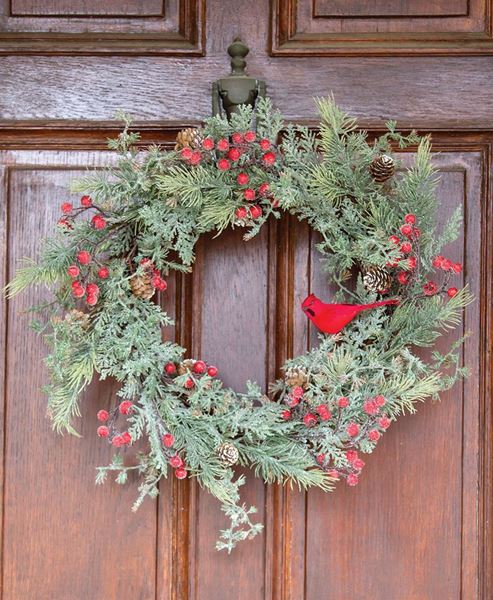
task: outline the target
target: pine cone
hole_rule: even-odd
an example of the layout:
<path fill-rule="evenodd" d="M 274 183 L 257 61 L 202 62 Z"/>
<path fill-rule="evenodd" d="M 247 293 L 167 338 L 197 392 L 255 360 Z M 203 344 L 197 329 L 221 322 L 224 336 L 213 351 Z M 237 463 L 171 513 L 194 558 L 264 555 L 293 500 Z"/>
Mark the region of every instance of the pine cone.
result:
<path fill-rule="evenodd" d="M 383 292 L 387 290 L 391 287 L 392 281 L 392 276 L 384 269 L 380 267 L 370 267 L 365 273 L 363 277 L 363 283 L 365 288 L 370 291 L 375 292 Z"/>
<path fill-rule="evenodd" d="M 228 442 L 223 442 L 217 449 L 217 454 L 221 462 L 226 466 L 231 466 L 237 463 L 239 457 L 239 453 L 237 448 L 232 444 Z"/>
<path fill-rule="evenodd" d="M 202 141 L 202 137 L 200 129 L 190 128 L 185 128 L 178 133 L 176 137 L 175 151 L 179 151 L 185 147 L 195 149 L 200 147 Z"/>
<path fill-rule="evenodd" d="M 187 359 L 178 365 L 177 371 L 179 375 L 183 375 L 189 371 L 191 371 L 195 362 L 195 360 L 191 359 Z"/>
<path fill-rule="evenodd" d="M 84 330 L 88 327 L 90 323 L 90 318 L 88 314 L 76 309 L 72 309 L 66 314 L 64 318 L 67 323 L 74 324 L 79 324 Z"/>
<path fill-rule="evenodd" d="M 131 276 L 130 282 L 130 286 L 133 294 L 138 297 L 146 300 L 151 299 L 155 292 L 155 289 L 152 284 L 152 276 L 148 274 L 136 275 Z"/>
<path fill-rule="evenodd" d="M 395 165 L 394 161 L 392 157 L 387 155 L 381 155 L 374 158 L 369 168 L 371 174 L 373 178 L 376 182 L 381 183 L 385 182 L 393 176 L 395 172 Z"/>
<path fill-rule="evenodd" d="M 289 387 L 306 387 L 308 380 L 308 376 L 305 370 L 301 368 L 291 368 L 286 371 L 285 375 L 285 379 L 286 383 Z"/>

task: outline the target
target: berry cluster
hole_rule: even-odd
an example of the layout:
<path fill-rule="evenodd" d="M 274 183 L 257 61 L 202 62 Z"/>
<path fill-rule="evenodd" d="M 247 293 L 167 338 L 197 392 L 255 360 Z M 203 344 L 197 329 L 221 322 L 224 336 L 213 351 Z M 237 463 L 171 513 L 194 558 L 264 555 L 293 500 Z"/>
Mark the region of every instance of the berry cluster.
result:
<path fill-rule="evenodd" d="M 195 166 L 205 162 L 215 164 L 216 168 L 224 174 L 228 173 L 227 179 L 233 185 L 239 185 L 236 201 L 240 205 L 236 207 L 234 214 L 237 223 L 244 225 L 261 217 L 264 213 L 262 205 L 269 210 L 278 206 L 278 202 L 270 191 L 268 182 L 265 181 L 265 171 L 273 168 L 278 164 L 279 160 L 277 149 L 269 140 L 264 138 L 258 140 L 255 131 L 247 131 L 242 133 L 238 132 L 233 133 L 230 139 L 222 138 L 217 141 L 210 137 L 206 137 L 201 143 L 201 148 L 193 150 L 187 146 L 180 151 L 180 156 L 187 164 Z"/>
<path fill-rule="evenodd" d="M 307 405 L 303 387 L 294 387 L 287 395 L 285 401 L 289 408 L 282 410 L 281 415 L 285 421 L 295 419 L 302 420 L 305 426 L 310 429 L 323 422 L 330 421 L 330 426 L 334 428 L 334 435 L 340 435 L 347 440 L 346 444 L 345 465 L 336 467 L 325 452 L 314 453 L 314 458 L 317 464 L 332 477 L 336 478 L 345 477 L 348 485 L 355 486 L 358 482 L 358 476 L 365 463 L 359 458 L 356 449 L 362 441 L 375 443 L 380 439 L 381 435 L 391 424 L 389 417 L 381 411 L 386 404 L 384 396 L 380 395 L 367 399 L 363 405 L 363 410 L 366 415 L 366 420 L 363 424 L 345 418 L 344 412 L 350 405 L 350 400 L 347 396 L 339 397 L 332 408 L 325 404 L 321 404 L 312 409 Z M 316 434 L 313 440 L 316 444 Z"/>
<path fill-rule="evenodd" d="M 134 407 L 133 403 L 128 400 L 124 400 L 116 408 L 111 411 L 111 413 L 104 409 L 99 410 L 97 414 L 97 420 L 105 424 L 99 426 L 97 429 L 97 435 L 103 438 L 107 438 L 112 445 L 116 448 L 127 446 L 132 443 L 132 437 L 128 430 L 122 431 L 117 428 L 117 420 L 120 415 L 127 416 L 133 413 Z"/>
<path fill-rule="evenodd" d="M 165 291 L 167 288 L 167 283 L 162 276 L 159 270 L 155 266 L 153 262 L 149 258 L 145 258 L 140 261 L 140 265 L 144 268 L 145 271 L 151 275 L 151 283 L 154 288 L 158 291 Z"/>
<path fill-rule="evenodd" d="M 416 216 L 413 214 L 407 214 L 404 218 L 404 222 L 400 228 L 400 236 L 394 234 L 389 237 L 389 241 L 393 244 L 398 247 L 399 255 L 396 259 L 386 264 L 389 267 L 404 267 L 404 270 L 397 271 L 396 278 L 400 286 L 408 286 L 412 283 L 419 281 L 419 264 L 420 260 L 419 245 L 419 239 L 421 235 L 420 229 L 416 227 Z M 432 280 L 427 281 L 421 285 L 422 292 L 424 296 L 433 296 L 442 293 L 446 293 L 450 297 L 454 297 L 458 292 L 457 287 L 448 287 L 451 275 L 461 273 L 463 266 L 459 263 L 455 263 L 451 260 L 439 255 L 434 258 L 431 265 L 437 270 L 445 273 L 445 278 L 441 286 Z"/>
<path fill-rule="evenodd" d="M 177 365 L 172 362 L 165 363 L 164 370 L 165 375 L 171 378 L 187 374 L 189 376 L 184 380 L 183 387 L 186 389 L 191 390 L 196 388 L 197 378 L 206 375 L 212 378 L 216 377 L 218 374 L 218 369 L 213 365 L 208 366 L 203 360 L 191 360 L 191 359 Z"/>

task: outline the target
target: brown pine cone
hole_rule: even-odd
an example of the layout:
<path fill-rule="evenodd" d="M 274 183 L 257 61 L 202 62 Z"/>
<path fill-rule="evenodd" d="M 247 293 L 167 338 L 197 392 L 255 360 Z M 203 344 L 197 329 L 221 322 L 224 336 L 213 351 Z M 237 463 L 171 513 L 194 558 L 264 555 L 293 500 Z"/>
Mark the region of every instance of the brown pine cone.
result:
<path fill-rule="evenodd" d="M 221 462 L 226 466 L 231 466 L 235 464 L 238 460 L 239 456 L 239 452 L 237 448 L 232 444 L 228 442 L 223 442 L 217 449 L 217 454 Z"/>
<path fill-rule="evenodd" d="M 179 151 L 186 147 L 190 148 L 195 149 L 200 147 L 202 141 L 202 137 L 200 129 L 190 128 L 185 128 L 178 133 L 176 137 L 175 151 Z"/>
<path fill-rule="evenodd" d="M 177 372 L 179 375 L 183 375 L 189 371 L 191 371 L 195 362 L 195 360 L 191 359 L 187 359 L 185 360 L 177 366 Z"/>
<path fill-rule="evenodd" d="M 285 380 L 286 384 L 290 387 L 306 387 L 308 382 L 308 376 L 305 370 L 301 368 L 291 368 L 286 371 L 285 376 Z"/>
<path fill-rule="evenodd" d="M 65 315 L 64 320 L 68 323 L 73 324 L 78 323 L 84 330 L 88 327 L 90 323 L 90 318 L 88 314 L 76 309 L 71 310 Z"/>
<path fill-rule="evenodd" d="M 389 179 L 394 175 L 395 171 L 395 165 L 394 161 L 392 157 L 384 154 L 379 156 L 375 157 L 370 165 L 369 169 L 372 176 L 375 181 L 379 183 L 383 183 Z"/>
<path fill-rule="evenodd" d="M 369 267 L 363 277 L 363 284 L 366 289 L 373 292 L 383 292 L 389 290 L 392 284 L 392 276 L 384 269 L 380 267 Z"/>
<path fill-rule="evenodd" d="M 131 276 L 130 283 L 130 287 L 133 294 L 138 297 L 147 300 L 152 298 L 155 292 L 155 289 L 152 284 L 152 276 L 148 274 L 136 275 Z"/>

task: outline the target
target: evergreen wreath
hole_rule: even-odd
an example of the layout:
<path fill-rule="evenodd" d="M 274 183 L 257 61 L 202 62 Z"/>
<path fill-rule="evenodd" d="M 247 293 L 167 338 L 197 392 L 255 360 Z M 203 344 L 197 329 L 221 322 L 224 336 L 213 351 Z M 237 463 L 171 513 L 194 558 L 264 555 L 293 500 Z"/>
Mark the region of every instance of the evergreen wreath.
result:
<path fill-rule="evenodd" d="M 415 351 L 433 344 L 442 332 L 459 324 L 462 310 L 472 299 L 467 288 L 450 287 L 450 279 L 462 267 L 440 254 L 442 246 L 457 238 L 461 224 L 460 207 L 438 233 L 437 228 L 436 174 L 430 162 L 430 139 L 397 134 L 394 122 L 387 123 L 387 132 L 372 143 L 358 125 L 329 98 L 318 102 L 321 120 L 317 135 L 304 126 L 287 125 L 268 100 L 260 100 L 255 112 L 244 106 L 230 121 L 216 116 L 207 120 L 203 128 L 182 131 L 172 152 L 153 146 L 144 151 L 137 150 L 138 134 L 132 132 L 130 120 L 124 116 L 125 130 L 108 147 L 121 155 L 117 166 L 74 183 L 73 192 L 84 193 L 77 207 L 65 201 L 55 234 L 45 241 L 39 262 L 26 261 L 6 290 L 11 296 L 31 285 L 45 284 L 54 291 L 54 301 L 32 308 L 43 315 L 33 323 L 52 349 L 46 360 L 51 380 L 45 391 L 55 431 L 76 434 L 72 421 L 79 415 L 78 398 L 94 377 L 116 379 L 120 385 L 114 407 L 98 411 L 98 435 L 116 449 L 110 465 L 99 467 L 96 480 L 101 484 L 111 472 L 122 485 L 133 470 L 141 479 L 135 510 L 147 495 L 156 497 L 159 482 L 171 470 L 178 479 L 192 477 L 219 499 L 232 524 L 222 532 L 216 548 L 230 551 L 238 541 L 255 536 L 263 527 L 251 520 L 255 509 L 240 503 L 239 490 L 245 478 L 234 474 L 233 464 L 248 466 L 265 481 L 330 490 L 339 478 L 354 486 L 364 465 L 361 455 L 372 452 L 380 437 L 401 413 L 414 412 L 416 403 L 449 388 L 467 372 L 460 362 L 460 339 L 444 354 L 434 351 L 426 362 Z M 318 347 L 285 362 L 282 378 L 271 385 L 267 396 L 255 383 L 248 382 L 243 393 L 224 387 L 215 367 L 200 359 L 184 358 L 186 349 L 162 338 L 162 329 L 173 322 L 153 299 L 155 292 L 165 293 L 168 272 L 191 272 L 197 239 L 205 232 L 221 233 L 227 227 L 244 227 L 246 241 L 256 235 L 269 217 L 279 218 L 286 211 L 307 222 L 320 236 L 318 247 L 325 272 L 339 290 L 329 305 L 310 295 L 302 309 L 321 331 Z M 415 163 L 396 177 L 392 146 L 402 148 L 417 144 Z M 147 438 L 146 451 L 138 454 L 136 460 L 124 461 L 124 450 L 142 438 Z"/>

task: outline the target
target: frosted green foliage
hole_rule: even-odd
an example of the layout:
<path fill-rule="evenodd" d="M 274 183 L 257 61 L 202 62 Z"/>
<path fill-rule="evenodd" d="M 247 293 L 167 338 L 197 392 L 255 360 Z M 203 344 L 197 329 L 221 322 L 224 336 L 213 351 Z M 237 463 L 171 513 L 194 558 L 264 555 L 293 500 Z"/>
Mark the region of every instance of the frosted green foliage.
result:
<path fill-rule="evenodd" d="M 244 482 L 217 450 L 227 443 L 237 450 L 238 462 L 268 483 L 288 484 L 304 489 L 316 486 L 328 492 L 339 478 L 354 486 L 364 463 L 358 453 L 370 453 L 395 417 L 416 410 L 416 404 L 449 388 L 467 372 L 461 361 L 461 339 L 455 338 L 443 354 L 433 350 L 425 361 L 415 349 L 433 346 L 439 336 L 459 325 L 464 307 L 472 300 L 467 287 L 447 295 L 453 264 L 438 273 L 435 256 L 461 232 L 460 208 L 438 231 L 437 175 L 432 165 L 429 140 L 413 133 L 402 137 L 390 121 L 387 132 L 369 144 L 366 133 L 329 98 L 318 101 L 321 120 L 319 132 L 285 122 L 268 100 L 260 99 L 255 116 L 249 107 L 242 107 L 230 122 L 217 116 L 206 121 L 199 136 L 215 147 L 196 149 L 194 165 L 189 152 L 166 151 L 156 146 L 140 152 L 130 119 L 123 115 L 125 129 L 109 146 L 120 155 L 116 166 L 74 182 L 72 189 L 91 196 L 93 207 L 76 208 L 45 243 L 37 263 L 26 259 L 6 291 L 12 296 L 30 285 L 45 285 L 54 292 L 53 300 L 31 310 L 40 313 L 35 325 L 51 349 L 46 360 L 51 380 L 46 389 L 54 429 L 75 433 L 80 397 L 94 376 L 116 380 L 118 388 L 103 440 L 112 441 L 116 451 L 110 464 L 98 468 L 97 483 L 103 483 L 109 476 L 120 485 L 139 479 L 139 492 L 134 508 L 159 493 L 160 480 L 172 473 L 189 476 L 219 499 L 232 525 L 221 532 L 217 547 L 230 552 L 237 542 L 256 536 L 263 526 L 252 521 L 255 509 L 241 503 L 239 489 Z M 244 394 L 225 387 L 213 373 L 194 368 L 194 361 L 184 361 L 186 350 L 169 339 L 166 329 L 173 321 L 156 302 L 131 293 L 137 278 L 163 277 L 172 271 L 188 273 L 193 267 L 196 242 L 205 231 L 219 235 L 226 227 L 242 227 L 246 241 L 256 235 L 268 218 L 279 218 L 285 211 L 307 222 L 319 235 L 318 249 L 329 281 L 337 284 L 336 301 L 366 303 L 376 301 L 378 293 L 365 289 L 361 275 L 369 266 L 387 269 L 393 277 L 388 295 L 400 298 L 400 305 L 364 312 L 337 335 L 321 335 L 318 346 L 284 364 L 285 376 L 269 386 L 269 395 L 249 381 Z M 369 167 L 376 155 L 417 144 L 415 163 L 382 185 L 372 178 Z M 100 290 L 93 307 L 73 297 L 73 280 L 67 271 L 81 249 L 91 252 L 91 263 L 79 266 L 82 285 L 97 281 Z M 407 214 L 413 214 L 420 232 L 411 235 L 414 266 L 390 238 L 393 234 L 406 241 L 399 231 Z M 124 434 L 143 450 L 131 460 L 123 460 Z M 428 296 L 423 285 L 437 276 L 437 288 Z M 106 225 L 98 230 L 89 220 L 96 214 Z M 131 401 L 131 411 L 120 415 L 120 402 Z M 96 275 L 100 266 L 108 268 L 108 278 Z M 254 190 L 254 199 L 245 198 L 248 189 Z M 239 182 L 238 174 L 248 175 L 248 181 Z M 219 151 L 218 141 L 230 146 Z M 169 373 L 162 367 L 174 364 Z"/>

